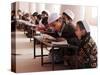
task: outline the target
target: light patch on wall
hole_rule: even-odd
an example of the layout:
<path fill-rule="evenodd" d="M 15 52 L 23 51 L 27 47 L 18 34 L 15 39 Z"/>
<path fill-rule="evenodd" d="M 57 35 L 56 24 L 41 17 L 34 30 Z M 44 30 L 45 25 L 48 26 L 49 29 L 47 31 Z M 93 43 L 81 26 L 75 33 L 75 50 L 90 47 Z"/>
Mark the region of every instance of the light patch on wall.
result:
<path fill-rule="evenodd" d="M 42 3 L 42 4 L 37 3 L 36 6 L 36 10 L 39 14 L 40 13 L 44 10 L 45 10 L 45 4 Z"/>
<path fill-rule="evenodd" d="M 53 11 L 59 13 L 60 13 L 60 10 L 61 6 L 59 5 L 53 5 Z"/>
<path fill-rule="evenodd" d="M 93 18 L 97 17 L 97 8 L 96 7 L 92 7 L 92 16 Z"/>

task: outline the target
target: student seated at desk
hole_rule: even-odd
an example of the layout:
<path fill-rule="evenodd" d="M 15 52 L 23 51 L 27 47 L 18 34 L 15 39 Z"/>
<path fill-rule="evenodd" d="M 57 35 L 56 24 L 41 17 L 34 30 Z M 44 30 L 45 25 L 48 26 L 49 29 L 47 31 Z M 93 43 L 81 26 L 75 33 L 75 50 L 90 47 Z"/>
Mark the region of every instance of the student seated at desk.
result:
<path fill-rule="evenodd" d="M 18 19 L 22 19 L 22 17 L 23 15 L 21 10 L 19 10 L 21 9 L 17 10 L 16 18 Z"/>
<path fill-rule="evenodd" d="M 34 12 L 30 17 L 30 23 L 35 24 L 33 25 L 37 25 L 39 23 L 37 22 L 38 16 L 38 12 Z M 27 33 L 27 37 L 32 38 L 32 29 L 33 29 L 35 28 L 33 27 L 32 27 L 28 29 Z M 35 30 L 33 32 L 33 34 L 35 34 Z"/>
<path fill-rule="evenodd" d="M 76 37 L 75 32 L 75 27 L 73 23 L 72 24 L 74 17 L 74 13 L 70 10 L 66 10 L 62 13 L 61 17 L 60 15 L 56 15 L 56 13 L 54 13 L 49 17 L 48 21 L 49 25 L 48 29 L 51 31 L 54 31 L 58 36 L 56 37 L 62 37 L 66 39 L 67 39 L 68 43 L 72 44 L 71 43 L 71 40 L 69 40 L 75 37 Z M 53 22 L 53 21 L 55 18 L 56 20 Z M 57 18 L 57 16 L 58 16 L 58 17 Z M 73 41 L 72 40 L 72 42 L 73 42 Z"/>
<path fill-rule="evenodd" d="M 71 63 L 71 66 L 73 64 L 77 65 L 77 68 L 96 68 L 97 66 L 97 48 L 96 44 L 90 35 L 90 32 L 89 27 L 86 21 L 79 21 L 77 22 L 76 31 L 75 32 L 77 37 L 78 37 L 79 40 L 81 40 L 81 44 L 80 45 L 76 56 L 73 55 L 72 57 L 66 55 L 65 58 L 65 62 L 66 60 L 67 65 L 69 65 L 68 62 L 69 59 Z M 77 62 L 76 64 L 74 63 Z M 70 59 L 71 58 L 73 59 Z"/>
<path fill-rule="evenodd" d="M 47 29 L 48 25 L 48 13 L 46 11 L 42 11 L 41 14 L 41 18 L 39 22 L 39 24 L 37 28 L 38 31 L 43 32 Z"/>
<path fill-rule="evenodd" d="M 46 27 L 48 24 L 48 18 L 49 16 L 47 11 L 42 11 L 41 16 L 41 20 L 42 18 L 41 23 Z"/>
<path fill-rule="evenodd" d="M 29 13 L 25 13 L 22 17 L 22 21 L 23 20 L 30 22 L 31 22 L 30 14 Z M 26 36 L 29 37 L 31 36 L 28 34 L 30 29 L 29 30 L 29 26 L 25 25 L 24 26 L 24 30 L 27 31 Z"/>
<path fill-rule="evenodd" d="M 77 49 L 79 48 L 77 48 L 80 44 L 80 40 L 76 37 L 75 32 L 75 25 L 73 24 L 73 20 L 75 16 L 73 12 L 71 10 L 67 9 L 62 13 L 62 25 L 61 29 L 58 33 L 60 36 L 66 39 L 69 45 L 73 45 L 77 47 L 76 48 L 70 47 L 69 48 L 67 47 L 63 48 L 64 52 L 64 55 L 68 55 L 71 56 L 75 54 Z M 71 58 L 70 57 L 70 59 L 71 59 Z"/>
<path fill-rule="evenodd" d="M 50 35 L 55 37 L 59 37 L 59 34 L 58 36 L 57 31 L 61 30 L 59 29 L 61 26 L 61 22 L 59 21 L 60 15 L 59 14 L 54 12 L 53 14 L 52 12 L 48 19 L 48 25 L 49 23 L 47 30 L 45 31 L 52 33 L 48 35 Z M 54 51 L 54 61 L 55 63 L 59 63 L 63 61 L 62 59 L 62 57 L 63 59 L 62 54 L 59 49 L 53 49 Z M 49 55 L 50 60 L 52 61 L 52 50 L 51 48 Z"/>
<path fill-rule="evenodd" d="M 84 68 L 96 68 L 97 66 L 97 48 L 96 44 L 90 35 L 90 30 L 88 25 L 86 21 L 78 21 L 77 24 L 76 30 L 76 34 L 78 38 L 78 39 L 82 40 L 80 47 L 78 57 L 79 55 L 79 66 L 83 67 Z M 80 60 L 81 59 L 83 60 Z"/>
<path fill-rule="evenodd" d="M 36 24 L 36 23 L 38 12 L 34 12 L 31 16 L 31 22 L 32 24 Z"/>
<path fill-rule="evenodd" d="M 29 13 L 25 13 L 22 17 L 22 20 L 29 21 L 30 21 L 30 14 Z"/>
<path fill-rule="evenodd" d="M 22 11 L 19 9 L 18 8 L 16 15 L 16 20 L 21 20 L 23 15 Z M 17 25 L 17 29 L 22 29 L 22 25 L 20 23 L 18 24 Z"/>
<path fill-rule="evenodd" d="M 36 24 L 34 25 L 39 25 L 41 21 L 42 17 L 42 15 L 40 14 L 37 13 L 39 12 L 34 12 L 31 17 L 31 23 Z"/>
<path fill-rule="evenodd" d="M 75 16 L 73 12 L 71 10 L 67 9 L 62 13 L 62 25 L 61 29 L 58 33 L 58 34 L 66 39 L 70 44 L 70 40 L 68 40 L 68 39 L 72 38 L 75 37 L 76 37 L 75 34 L 75 27 L 73 23 L 73 20 Z"/>
<path fill-rule="evenodd" d="M 50 25 L 49 30 L 50 28 L 52 32 L 53 30 L 55 37 L 56 35 L 56 39 L 58 37 L 62 37 L 66 39 L 68 42 L 68 44 L 72 45 L 79 46 L 80 42 L 80 40 L 78 40 L 75 34 L 75 28 L 73 24 L 72 23 L 74 17 L 72 12 L 73 11 L 67 10 L 63 12 L 62 17 L 59 15 L 56 14 L 58 13 L 54 13 L 49 17 L 48 22 Z M 75 54 L 75 50 L 77 49 L 73 48 L 69 48 L 65 47 L 63 48 L 59 47 L 57 51 L 59 52 L 57 54 L 57 52 L 55 53 L 59 56 L 57 58 L 56 56 L 55 59 L 55 63 L 57 61 L 58 62 L 58 60 L 60 61 L 64 61 L 62 60 L 64 55 L 67 55 L 71 56 Z M 52 49 L 51 51 L 51 57 L 52 55 Z M 56 61 L 56 58 L 58 59 Z M 64 54 L 63 53 L 64 50 Z"/>
<path fill-rule="evenodd" d="M 59 14 L 54 12 L 54 13 L 51 14 L 48 19 L 48 26 L 46 26 L 46 32 L 52 36 L 56 38 L 56 37 L 60 37 L 59 36 L 57 32 L 61 29 L 61 23 L 60 19 L 61 19 Z"/>
<path fill-rule="evenodd" d="M 39 14 L 35 12 L 33 15 L 32 20 L 34 20 L 30 22 L 32 23 L 33 21 L 35 25 L 37 25 L 36 29 L 39 31 L 39 28 L 43 28 L 41 26 L 41 14 Z M 32 37 L 32 30 L 30 29 L 28 29 L 28 33 L 29 37 Z M 34 30 L 34 32 L 35 32 L 35 31 Z"/>

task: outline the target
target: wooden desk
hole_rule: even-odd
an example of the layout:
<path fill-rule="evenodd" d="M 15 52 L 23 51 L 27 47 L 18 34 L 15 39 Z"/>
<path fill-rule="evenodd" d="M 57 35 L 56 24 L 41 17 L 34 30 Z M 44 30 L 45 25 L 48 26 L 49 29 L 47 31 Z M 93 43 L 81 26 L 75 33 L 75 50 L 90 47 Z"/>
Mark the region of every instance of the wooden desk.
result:
<path fill-rule="evenodd" d="M 56 42 L 53 42 L 54 40 L 57 40 L 53 37 L 51 36 L 46 34 L 43 34 L 43 35 L 38 35 L 38 36 L 35 36 L 33 37 L 34 38 L 34 42 L 33 41 L 34 49 L 33 50 L 34 53 L 33 54 L 34 54 L 34 58 L 39 57 L 36 55 L 36 48 L 35 45 L 36 45 L 36 41 L 39 41 L 41 46 L 41 55 L 40 56 L 41 57 L 41 64 L 42 66 L 45 64 L 44 61 L 43 61 L 44 59 L 43 59 L 43 56 L 45 56 L 45 55 L 43 55 L 43 46 L 45 45 L 46 46 L 52 47 L 53 50 L 56 47 L 58 48 L 58 47 L 65 47 L 68 46 L 68 44 L 66 40 L 64 40 L 65 42 L 62 42 L 61 43 L 60 42 L 58 43 L 58 42 L 56 43 Z M 51 63 L 52 64 L 52 70 L 54 70 L 54 52 L 52 52 L 53 54 L 52 54 L 52 62 Z M 51 43 L 50 42 L 47 42 L 45 41 L 46 38 L 51 39 L 52 40 Z M 65 43 L 66 42 L 66 43 Z"/>
<path fill-rule="evenodd" d="M 31 28 L 32 27 L 36 27 L 36 25 L 29 22 L 30 21 L 21 20 L 17 20 L 17 24 L 18 23 L 22 25 L 24 25 L 24 27 L 26 26 Z M 25 28 L 24 29 L 24 35 L 25 33 Z"/>
<path fill-rule="evenodd" d="M 35 27 L 36 25 L 29 22 L 30 21 L 21 20 L 17 20 L 18 23 L 22 23 L 28 26 L 32 26 Z"/>
<path fill-rule="evenodd" d="M 35 27 L 36 29 L 36 25 L 29 22 L 30 21 L 21 20 L 17 20 L 17 24 L 18 23 L 22 26 L 24 27 L 24 35 L 26 31 L 25 29 L 26 27 L 30 30 L 32 31 L 32 37 L 33 35 L 33 31 Z M 30 37 L 30 43 L 32 41 Z"/>

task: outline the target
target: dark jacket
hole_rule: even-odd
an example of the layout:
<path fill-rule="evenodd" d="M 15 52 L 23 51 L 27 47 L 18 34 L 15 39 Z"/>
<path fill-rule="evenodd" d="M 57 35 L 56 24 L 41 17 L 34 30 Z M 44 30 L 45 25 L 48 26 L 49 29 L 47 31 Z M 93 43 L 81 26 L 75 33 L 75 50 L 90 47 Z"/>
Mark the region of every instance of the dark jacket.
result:
<path fill-rule="evenodd" d="M 78 63 L 82 66 L 81 67 L 87 68 L 85 67 L 89 68 L 93 68 L 97 67 L 97 48 L 96 44 L 92 38 L 91 37 L 89 33 L 87 35 L 82 38 L 82 40 L 79 50 L 79 55 L 78 56 L 82 59 L 78 61 L 80 62 Z"/>
<path fill-rule="evenodd" d="M 58 36 L 60 32 L 60 36 L 64 38 L 68 41 L 69 44 L 73 44 L 74 41 L 77 41 L 72 39 L 76 38 L 75 31 L 74 27 L 73 27 L 72 23 L 65 24 L 67 23 L 63 22 L 62 27 L 60 31 L 59 33 L 58 31 Z"/>

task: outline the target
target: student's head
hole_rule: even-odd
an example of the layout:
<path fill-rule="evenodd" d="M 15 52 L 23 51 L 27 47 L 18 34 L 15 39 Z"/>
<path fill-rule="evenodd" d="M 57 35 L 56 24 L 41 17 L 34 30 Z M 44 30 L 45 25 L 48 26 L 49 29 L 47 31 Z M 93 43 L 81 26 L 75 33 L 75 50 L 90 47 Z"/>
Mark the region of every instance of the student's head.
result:
<path fill-rule="evenodd" d="M 38 14 L 38 12 L 35 12 L 31 15 L 33 16 L 37 16 Z"/>
<path fill-rule="evenodd" d="M 17 12 L 21 12 L 21 10 L 19 8 Z"/>
<path fill-rule="evenodd" d="M 70 10 L 69 9 L 65 10 L 62 14 L 62 17 L 64 21 L 68 22 L 73 20 L 74 18 L 74 13 Z"/>
<path fill-rule="evenodd" d="M 52 13 L 49 17 L 48 19 L 48 23 L 51 27 L 52 25 L 56 31 L 59 31 L 61 27 L 60 16 L 58 13 Z"/>
<path fill-rule="evenodd" d="M 41 20 L 41 14 L 38 14 L 37 17 L 38 20 Z"/>
<path fill-rule="evenodd" d="M 30 16 L 29 13 L 26 13 L 25 16 L 28 17 Z"/>
<path fill-rule="evenodd" d="M 89 27 L 86 22 L 87 21 L 78 21 L 76 24 L 76 29 L 75 33 L 78 38 L 80 39 L 84 36 L 89 32 Z"/>
<path fill-rule="evenodd" d="M 41 12 L 42 16 L 43 17 L 48 17 L 48 12 L 47 11 L 43 11 Z"/>
<path fill-rule="evenodd" d="M 42 24 L 45 25 L 49 24 L 48 23 L 48 17 L 44 17 L 42 20 Z"/>
<path fill-rule="evenodd" d="M 32 15 L 32 17 L 35 21 L 37 19 L 38 13 L 39 12 L 34 12 Z"/>
<path fill-rule="evenodd" d="M 15 14 L 15 10 L 12 10 L 11 12 L 11 16 L 14 16 Z"/>
<path fill-rule="evenodd" d="M 18 11 L 17 9 L 17 14 L 20 15 L 22 15 L 22 13 L 20 9 Z"/>

